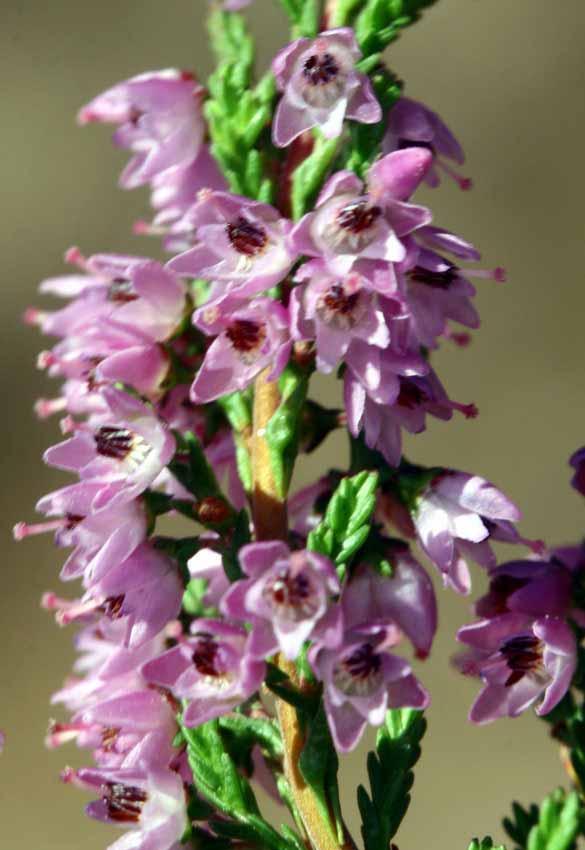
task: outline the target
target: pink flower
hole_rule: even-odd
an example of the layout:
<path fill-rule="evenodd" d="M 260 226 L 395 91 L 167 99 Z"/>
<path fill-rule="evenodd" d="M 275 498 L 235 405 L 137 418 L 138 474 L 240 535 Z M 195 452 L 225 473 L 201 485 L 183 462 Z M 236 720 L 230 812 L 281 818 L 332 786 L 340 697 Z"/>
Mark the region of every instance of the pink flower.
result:
<path fill-rule="evenodd" d="M 354 340 L 360 340 L 378 348 L 386 348 L 390 342 L 390 333 L 383 313 L 378 305 L 376 293 L 372 292 L 368 285 L 368 281 L 356 272 L 343 276 L 329 274 L 326 267 L 320 260 L 303 264 L 295 280 L 307 281 L 294 289 L 291 296 L 291 330 L 294 339 L 315 339 L 317 350 L 317 368 L 328 373 L 337 367 L 342 359 L 351 359 L 351 351 Z"/>
<path fill-rule="evenodd" d="M 241 566 L 248 578 L 237 582 L 232 586 L 222 601 L 221 608 L 226 615 L 253 624 L 249 650 L 253 656 L 264 659 L 280 650 L 290 660 L 296 659 L 305 641 L 318 639 L 325 645 L 335 644 L 341 639 L 342 627 L 339 608 L 331 605 L 332 597 L 339 593 L 339 581 L 333 564 L 325 557 L 309 551 L 291 552 L 285 544 L 276 541 L 249 544 L 243 547 L 239 555 Z"/>
<path fill-rule="evenodd" d="M 433 153 L 433 163 L 424 179 L 432 188 L 439 185 L 441 171 L 457 182 L 461 189 L 471 189 L 471 180 L 460 176 L 445 160 L 449 160 L 462 165 L 465 159 L 461 145 L 438 114 L 421 103 L 402 96 L 390 111 L 387 132 L 383 142 L 383 153 L 413 147 L 424 147 Z"/>
<path fill-rule="evenodd" d="M 355 66 L 361 55 L 353 32 L 348 28 L 324 31 L 314 40 L 303 38 L 290 44 L 278 53 L 272 65 L 278 88 L 284 94 L 278 105 L 273 124 L 273 141 L 276 146 L 285 147 L 304 132 L 317 126 L 327 138 L 335 138 L 341 134 L 345 117 L 363 123 L 378 123 L 383 115 L 367 76 L 357 71 Z"/>
<path fill-rule="evenodd" d="M 187 726 L 197 726 L 230 711 L 257 691 L 264 679 L 265 665 L 250 654 L 248 637 L 244 628 L 222 621 L 201 619 L 194 621 L 191 628 L 192 636 L 146 664 L 142 671 L 147 681 L 169 688 L 177 698 L 188 700 L 188 706 L 183 716 Z"/>
<path fill-rule="evenodd" d="M 223 395 L 246 388 L 263 369 L 270 368 L 269 380 L 275 380 L 285 367 L 289 357 L 292 344 L 289 336 L 287 311 L 281 304 L 266 298 L 257 298 L 248 305 L 236 307 L 231 311 L 216 311 L 204 308 L 198 315 L 198 325 L 208 333 L 220 333 L 209 348 L 191 389 L 191 399 L 200 404 L 209 402 Z"/>
<path fill-rule="evenodd" d="M 37 510 L 55 519 L 35 525 L 18 524 L 13 531 L 17 540 L 39 533 L 54 531 L 57 545 L 64 547 L 74 547 L 61 572 L 61 579 L 66 581 L 85 575 L 88 580 L 99 578 L 112 567 L 124 560 L 145 540 L 147 531 L 147 520 L 145 508 L 141 501 L 135 500 L 92 514 L 92 504 L 102 487 L 99 483 L 80 483 L 63 488 L 44 497 L 37 503 Z"/>
<path fill-rule="evenodd" d="M 570 465 L 575 471 L 571 483 L 574 488 L 583 495 L 585 495 L 585 446 L 575 452 L 570 459 Z"/>
<path fill-rule="evenodd" d="M 350 433 L 356 436 L 363 430 L 366 443 L 370 448 L 379 450 L 391 466 L 398 466 L 402 453 L 402 430 L 415 434 L 425 430 L 427 413 L 442 420 L 450 420 L 454 410 L 460 410 L 467 418 L 476 415 L 478 410 L 472 405 L 463 405 L 449 399 L 435 372 L 413 355 L 396 356 L 390 351 L 375 355 L 375 349 L 368 352 L 362 369 L 357 371 L 355 357 L 345 375 L 344 384 L 344 397 Z M 367 370 L 363 368 L 376 355 L 380 361 L 378 368 Z"/>
<path fill-rule="evenodd" d="M 162 631 L 169 622 L 177 617 L 180 611 L 183 589 L 176 564 L 170 559 L 145 542 L 140 546 L 124 561 L 114 566 L 98 579 L 90 582 L 86 594 L 79 600 L 63 600 L 50 593 L 44 595 L 43 604 L 45 608 L 57 611 L 56 618 L 61 626 L 79 620 L 84 620 L 96 614 L 103 614 L 111 620 L 123 620 L 125 627 L 124 644 L 131 648 L 137 647 L 151 640 Z"/>
<path fill-rule="evenodd" d="M 82 768 L 69 780 L 89 790 L 97 790 L 101 795 L 100 799 L 89 804 L 86 809 L 88 815 L 98 820 L 131 830 L 109 846 L 108 850 L 176 850 L 188 825 L 185 793 L 181 777 L 175 772 L 164 769 L 154 769 L 138 764 L 126 767 L 107 769 Z"/>
<path fill-rule="evenodd" d="M 210 300 L 228 294 L 235 296 L 250 296 L 274 286 L 286 277 L 296 257 L 289 249 L 286 238 L 292 224 L 269 205 L 225 192 L 203 192 L 198 201 L 184 217 L 180 226 L 191 229 L 196 243 L 194 247 L 172 259 L 168 264 L 169 268 L 181 275 L 204 278 L 216 282 Z"/>
<path fill-rule="evenodd" d="M 360 260 L 381 260 L 395 264 L 405 259 L 406 250 L 402 240 L 408 234 L 430 222 L 432 214 L 426 208 L 405 203 L 421 182 L 432 160 L 428 152 L 420 148 L 391 154 L 374 163 L 369 172 L 367 189 L 355 174 L 345 171 L 334 174 L 325 184 L 320 194 L 314 211 L 306 214 L 291 232 L 290 241 L 297 253 L 323 258 L 333 273 L 345 274 Z M 379 285 L 384 295 L 396 289 L 394 279 L 390 277 L 385 282 L 381 277 Z"/>
<path fill-rule="evenodd" d="M 203 89 L 189 73 L 171 69 L 142 74 L 118 84 L 99 95 L 81 110 L 78 117 L 79 123 L 106 122 L 120 125 L 114 136 L 114 144 L 131 150 L 135 154 L 124 170 L 119 183 L 125 188 L 133 188 L 151 182 L 154 178 L 172 168 L 191 164 L 198 154 L 203 140 L 204 124 L 201 112 Z"/>
<path fill-rule="evenodd" d="M 437 626 L 437 603 L 432 583 L 426 571 L 411 554 L 407 545 L 397 542 L 392 544 L 388 543 L 385 555 L 391 566 L 390 576 L 383 576 L 370 567 L 360 566 L 342 593 L 345 626 L 349 629 L 362 626 L 376 624 L 388 627 L 395 626 L 409 638 L 416 650 L 419 657 L 425 657 L 429 654 Z"/>
<path fill-rule="evenodd" d="M 325 707 L 335 747 L 342 753 L 354 749 L 368 724 L 375 726 L 382 725 L 387 709 L 402 707 L 425 708 L 429 701 L 428 695 L 413 675 L 409 664 L 389 651 L 398 638 L 395 628 L 388 629 L 374 624 L 346 632 L 342 645 L 332 650 L 316 645 L 309 650 L 309 659 L 315 673 L 324 684 Z"/>
<path fill-rule="evenodd" d="M 44 457 L 47 463 L 58 468 L 77 472 L 83 481 L 99 485 L 91 503 L 92 512 L 126 503 L 138 497 L 148 488 L 171 459 L 175 449 L 174 438 L 148 406 L 123 392 L 109 388 L 102 391 L 111 413 L 109 417 L 95 429 L 83 426 L 69 439 L 47 450 Z"/>
<path fill-rule="evenodd" d="M 412 516 L 419 540 L 424 550 L 443 575 L 444 582 L 462 594 L 470 591 L 470 575 L 464 556 L 469 555 L 487 566 L 495 566 L 495 558 L 492 553 L 486 563 L 484 548 L 477 545 L 487 543 L 490 533 L 490 523 L 505 522 L 517 522 L 520 518 L 520 511 L 503 493 L 481 477 L 453 471 L 445 471 L 437 476 L 418 498 Z"/>
<path fill-rule="evenodd" d="M 569 688 L 576 668 L 577 654 L 575 638 L 569 626 L 559 618 L 548 616 L 533 621 L 524 614 L 510 613 L 488 620 L 484 620 L 459 630 L 458 639 L 474 649 L 475 657 L 473 668 L 483 680 L 484 687 L 471 709 L 470 718 L 475 723 L 486 723 L 503 716 L 516 717 L 543 696 L 542 700 L 536 710 L 539 715 L 547 714 L 558 704 Z"/>

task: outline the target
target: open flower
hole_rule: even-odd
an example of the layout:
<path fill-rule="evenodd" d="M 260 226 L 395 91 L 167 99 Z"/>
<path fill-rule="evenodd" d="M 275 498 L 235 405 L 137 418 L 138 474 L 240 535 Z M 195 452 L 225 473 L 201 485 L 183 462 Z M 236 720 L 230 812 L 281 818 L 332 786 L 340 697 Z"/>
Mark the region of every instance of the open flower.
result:
<path fill-rule="evenodd" d="M 229 616 L 250 622 L 253 626 L 250 643 L 250 654 L 265 659 L 280 649 L 289 660 L 296 660 L 305 641 L 318 639 L 326 645 L 337 643 L 340 639 L 342 626 L 339 608 L 332 604 L 332 597 L 339 593 L 339 582 L 334 566 L 326 557 L 310 551 L 291 552 L 285 544 L 276 541 L 249 544 L 240 551 L 240 563 L 248 578 L 235 583 L 223 599 L 221 609 Z"/>
<path fill-rule="evenodd" d="M 406 248 L 401 240 L 414 230 L 430 223 L 432 214 L 426 208 L 406 203 L 423 178 L 432 160 L 428 152 L 420 148 L 393 153 L 379 160 L 369 169 L 367 186 L 352 172 L 342 171 L 335 174 L 326 182 L 318 198 L 315 210 L 306 214 L 291 232 L 290 242 L 299 254 L 323 258 L 333 273 L 345 274 L 360 260 L 380 260 L 393 263 L 401 262 L 406 256 Z M 385 295 L 396 287 L 391 277 L 385 282 L 381 277 L 380 282 L 385 288 Z"/>
<path fill-rule="evenodd" d="M 470 719 L 476 723 L 486 723 L 503 716 L 516 717 L 543 696 L 536 710 L 539 715 L 547 714 L 556 706 L 568 690 L 576 668 L 577 652 L 574 634 L 566 622 L 556 617 L 547 616 L 534 621 L 523 614 L 511 613 L 463 627 L 458 633 L 458 639 L 473 649 L 474 659 L 469 670 L 482 678 L 484 685 L 470 712 Z"/>
<path fill-rule="evenodd" d="M 216 312 L 212 308 L 199 311 L 199 326 L 210 334 L 219 334 L 207 351 L 202 365 L 194 380 L 191 390 L 191 399 L 198 404 L 206 403 L 232 392 L 244 389 L 266 368 L 270 369 L 269 379 L 274 381 L 286 366 L 292 345 L 289 334 L 288 312 L 281 304 L 266 298 L 257 298 L 248 305 L 236 306 L 233 312 L 223 308 Z"/>
<path fill-rule="evenodd" d="M 82 480 L 100 484 L 91 504 L 92 512 L 122 504 L 136 498 L 148 488 L 173 456 L 176 443 L 171 434 L 146 405 L 126 393 L 110 388 L 102 391 L 112 415 L 94 430 L 88 426 L 77 430 L 73 437 L 47 450 L 44 460 L 51 466 L 77 472 Z"/>
<path fill-rule="evenodd" d="M 192 624 L 190 637 L 145 665 L 142 671 L 147 681 L 169 688 L 176 697 L 189 701 L 184 716 L 184 722 L 189 726 L 197 726 L 230 711 L 254 693 L 261 685 L 265 672 L 264 662 L 253 657 L 250 652 L 248 636 L 244 628 L 223 621 L 200 619 Z"/>
<path fill-rule="evenodd" d="M 176 773 L 166 769 L 153 769 L 140 764 L 113 769 L 101 769 L 81 768 L 67 779 L 85 789 L 98 791 L 102 797 L 86 806 L 87 815 L 96 819 L 130 831 L 112 844 L 107 850 L 176 850 L 188 824 L 185 793 L 182 778 Z"/>
<path fill-rule="evenodd" d="M 345 276 L 332 275 L 321 261 L 313 261 L 302 265 L 295 279 L 306 282 L 294 289 L 291 296 L 291 324 L 293 339 L 315 339 L 317 350 L 317 367 L 324 372 L 331 372 L 347 354 L 355 340 L 361 340 L 379 348 L 386 348 L 390 341 L 390 333 L 383 313 L 378 305 L 376 293 L 371 291 L 365 278 L 355 272 Z"/>
<path fill-rule="evenodd" d="M 60 489 L 42 498 L 37 505 L 37 510 L 51 517 L 47 522 L 31 525 L 20 523 L 15 526 L 14 533 L 17 540 L 39 533 L 54 531 L 57 545 L 75 548 L 62 568 L 60 579 L 67 581 L 85 574 L 88 580 L 96 579 L 128 557 L 146 537 L 147 529 L 146 511 L 141 501 L 135 500 L 92 514 L 92 504 L 101 489 L 100 483 L 84 482 Z"/>
<path fill-rule="evenodd" d="M 324 31 L 314 40 L 303 38 L 290 44 L 278 53 L 272 65 L 278 88 L 284 94 L 278 105 L 273 124 L 273 141 L 276 146 L 285 147 L 304 132 L 317 126 L 327 138 L 335 138 L 341 134 L 345 117 L 363 123 L 376 123 L 382 119 L 382 111 L 367 76 L 357 71 L 355 66 L 361 55 L 353 31 L 347 28 Z"/>
<path fill-rule="evenodd" d="M 196 242 L 195 246 L 174 258 L 168 264 L 169 268 L 182 275 L 205 278 L 216 283 L 210 299 L 227 294 L 246 297 L 270 288 L 286 277 L 295 259 L 288 246 L 286 237 L 291 225 L 273 206 L 225 192 L 203 192 L 182 221 L 182 226 L 190 225 Z"/>
<path fill-rule="evenodd" d="M 375 625 L 367 625 L 347 632 L 341 646 L 331 649 L 316 645 L 309 650 L 309 660 L 317 676 L 325 685 L 325 707 L 333 739 L 338 750 L 343 753 L 352 750 L 357 744 L 367 725 L 377 726 L 382 725 L 387 709 L 403 707 L 425 708 L 429 700 L 428 695 L 412 674 L 409 664 L 389 651 L 399 637 L 395 628 L 386 628 Z"/>

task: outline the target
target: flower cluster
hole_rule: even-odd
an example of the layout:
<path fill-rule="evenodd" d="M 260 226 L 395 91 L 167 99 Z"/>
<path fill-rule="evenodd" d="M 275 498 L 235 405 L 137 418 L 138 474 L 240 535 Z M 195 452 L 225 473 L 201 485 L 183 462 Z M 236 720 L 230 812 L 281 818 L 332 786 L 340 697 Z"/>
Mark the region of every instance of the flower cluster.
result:
<path fill-rule="evenodd" d="M 571 582 L 577 569 L 566 552 L 545 559 L 542 545 L 519 536 L 519 510 L 505 495 L 478 475 L 412 465 L 402 457 L 402 434 L 423 432 L 428 414 L 448 421 L 456 410 L 473 418 L 476 408 L 450 400 L 428 357 L 442 341 L 469 342 L 451 323 L 474 329 L 479 323 L 470 276 L 503 280 L 504 272 L 459 267 L 480 260 L 475 246 L 432 223 L 431 210 L 410 200 L 422 182 L 436 186 L 443 171 L 467 186 L 446 161 L 463 162 L 462 148 L 435 112 L 402 96 L 385 112 L 360 64 L 361 51 L 352 29 L 345 27 L 293 41 L 273 59 L 274 116 L 255 158 L 285 184 L 324 141 L 338 145 L 313 206 L 292 220 L 288 203 L 269 198 L 238 195 L 216 165 L 212 123 L 203 118 L 207 93 L 190 74 L 170 69 L 140 75 L 106 90 L 81 110 L 79 121 L 116 123 L 115 143 L 133 153 L 120 181 L 124 188 L 149 185 L 155 221 L 137 229 L 162 235 L 172 257 L 165 265 L 142 257 L 66 252 L 75 273 L 44 281 L 40 292 L 68 299 L 58 311 L 29 308 L 25 319 L 58 341 L 39 356 L 39 366 L 63 381 L 59 396 L 36 402 L 40 418 L 59 413 L 65 439 L 44 454 L 48 465 L 73 473 L 78 479 L 38 501 L 45 523 L 16 525 L 16 538 L 51 530 L 58 546 L 71 549 L 60 576 L 65 581 L 80 579 L 84 591 L 78 600 L 47 593 L 42 601 L 62 625 L 78 621 L 76 673 L 54 697 L 71 713 L 70 721 L 53 723 L 47 736 L 50 747 L 72 739 L 92 751 L 96 766 L 63 773 L 67 782 L 98 793 L 87 813 L 133 831 L 111 849 L 175 850 L 197 827 L 205 837 L 225 835 L 193 792 L 205 789 L 188 734 L 222 718 L 272 719 L 263 698 L 266 685 L 280 698 L 321 702 L 335 749 L 343 753 L 355 748 L 367 725 L 381 726 L 389 708 L 425 709 L 430 697 L 396 647 L 406 638 L 420 660 L 429 654 L 438 622 L 433 582 L 405 539 L 416 542 L 450 588 L 470 592 L 469 559 L 488 570 L 491 590 L 476 604 L 482 622 L 461 630 L 459 637 L 474 650 L 460 664 L 486 682 L 471 714 L 476 722 L 519 712 L 545 692 L 539 711 L 548 712 L 566 692 L 575 668 Z M 289 535 L 261 534 L 266 519 L 257 515 L 259 480 L 272 482 L 268 510 L 286 512 L 286 471 L 291 472 L 298 444 L 310 451 L 335 427 L 346 424 L 356 458 L 350 477 L 336 470 L 289 498 Z M 345 412 L 328 411 L 305 394 L 313 370 L 342 378 Z M 362 170 L 352 168 L 350 125 L 378 126 L 381 147 Z M 264 736 L 237 765 L 257 779 L 286 772 L 287 759 L 266 753 Z M 497 566 L 493 541 L 529 545 L 539 558 Z M 180 514 L 196 525 L 190 537 L 164 537 L 156 523 L 165 514 Z M 253 385 L 275 389 L 281 406 L 259 421 Z M 248 2 L 229 0 L 218 14 L 229 17 Z M 582 489 L 583 452 L 574 455 L 576 485 Z"/>

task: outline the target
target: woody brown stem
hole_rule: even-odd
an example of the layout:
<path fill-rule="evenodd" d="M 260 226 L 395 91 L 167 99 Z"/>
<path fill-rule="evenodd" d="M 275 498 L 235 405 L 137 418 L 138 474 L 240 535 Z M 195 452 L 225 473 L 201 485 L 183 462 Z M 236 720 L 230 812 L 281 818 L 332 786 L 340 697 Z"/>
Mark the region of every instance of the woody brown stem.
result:
<path fill-rule="evenodd" d="M 266 427 L 281 402 L 277 382 L 267 380 L 268 369 L 256 379 L 254 392 L 253 429 L 251 451 L 253 474 L 253 488 L 252 501 L 255 535 L 257 540 L 287 540 L 288 528 L 286 501 L 278 491 L 273 475 L 269 448 L 266 438 Z M 285 701 L 276 699 L 276 707 L 284 748 L 284 772 L 305 831 L 306 838 L 312 850 L 338 850 L 342 847 L 353 847 L 349 834 L 342 844 L 338 842 L 332 818 L 326 816 L 320 807 L 311 788 L 306 784 L 298 767 L 299 758 L 305 744 L 305 737 L 295 708 Z M 296 687 L 303 688 L 295 664 L 279 656 L 276 660 L 278 665 Z"/>

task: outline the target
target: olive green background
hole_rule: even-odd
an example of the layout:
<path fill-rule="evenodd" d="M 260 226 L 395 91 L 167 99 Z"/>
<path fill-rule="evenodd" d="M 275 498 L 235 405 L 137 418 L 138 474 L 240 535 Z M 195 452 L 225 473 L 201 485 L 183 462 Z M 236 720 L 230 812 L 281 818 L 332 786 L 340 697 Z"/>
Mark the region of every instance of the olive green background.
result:
<path fill-rule="evenodd" d="M 436 220 L 480 244 L 487 265 L 506 265 L 510 283 L 480 282 L 478 304 L 485 324 L 468 350 L 445 349 L 436 360 L 453 397 L 477 403 L 482 415 L 474 422 L 432 423 L 428 433 L 408 442 L 409 455 L 420 461 L 450 465 L 482 474 L 497 482 L 524 508 L 523 532 L 561 543 L 578 538 L 583 528 L 583 504 L 568 486 L 567 456 L 585 440 L 583 388 L 583 226 L 584 50 L 585 4 L 579 0 L 443 0 L 391 48 L 390 62 L 407 83 L 407 93 L 434 106 L 463 139 L 469 158 L 464 171 L 475 179 L 474 192 L 462 193 L 452 184 L 422 195 L 435 208 Z M 76 243 L 87 253 L 99 250 L 156 252 L 158 245 L 128 235 L 131 221 L 146 214 L 146 194 L 119 192 L 115 179 L 127 157 L 112 148 L 107 129 L 77 129 L 73 118 L 79 106 L 105 87 L 141 71 L 175 65 L 206 73 L 211 63 L 203 26 L 204 0 L 102 0 L 98 3 L 69 0 L 0 0 L 0 164 L 3 225 L 1 229 L 2 404 L 0 448 L 2 461 L 3 577 L 1 588 L 1 677 L 0 724 L 7 732 L 6 752 L 0 758 L 0 850 L 98 850 L 118 834 L 84 818 L 82 793 L 61 786 L 57 776 L 62 765 L 82 763 L 74 747 L 51 753 L 42 748 L 51 695 L 70 668 L 72 631 L 59 631 L 37 602 L 43 589 L 56 588 L 61 557 L 47 537 L 13 545 L 9 531 L 16 520 L 32 518 L 35 499 L 65 479 L 41 465 L 41 450 L 59 437 L 56 423 L 40 424 L 32 417 L 33 400 L 56 390 L 34 367 L 35 354 L 47 343 L 19 322 L 24 307 L 37 301 L 35 286 L 43 277 L 60 273 L 63 250 Z M 477 687 L 449 669 L 456 627 L 468 617 L 469 601 L 440 590 L 441 629 L 433 656 L 420 673 L 434 695 L 423 759 L 417 771 L 414 803 L 398 839 L 401 847 L 465 848 L 472 833 L 501 833 L 499 822 L 512 796 L 530 802 L 563 779 L 558 756 L 542 724 L 531 715 L 485 728 L 471 728 L 465 714 Z M 277 0 L 256 0 L 252 16 L 264 63 L 287 36 Z M 341 790 L 355 828 L 354 784 L 363 773 L 364 749 L 345 760 Z M 332 442 L 320 454 L 323 465 L 338 461 L 341 443 Z"/>

